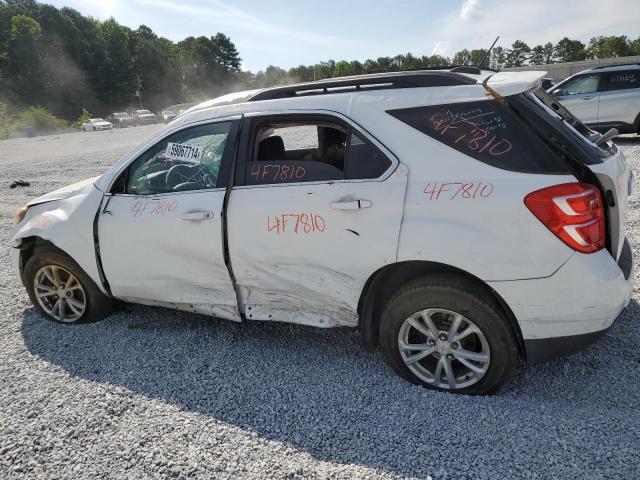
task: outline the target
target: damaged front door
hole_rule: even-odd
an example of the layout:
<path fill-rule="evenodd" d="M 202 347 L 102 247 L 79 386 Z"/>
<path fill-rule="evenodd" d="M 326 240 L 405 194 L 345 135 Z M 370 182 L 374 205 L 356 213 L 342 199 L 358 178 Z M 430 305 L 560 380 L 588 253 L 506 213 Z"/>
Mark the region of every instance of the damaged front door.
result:
<path fill-rule="evenodd" d="M 196 125 L 176 132 L 154 145 L 132 162 L 103 201 L 98 227 L 100 254 L 106 278 L 115 297 L 140 303 L 164 306 L 207 314 L 233 320 L 240 320 L 235 293 L 224 259 L 222 213 L 228 169 L 237 131 L 237 121 L 229 121 Z"/>

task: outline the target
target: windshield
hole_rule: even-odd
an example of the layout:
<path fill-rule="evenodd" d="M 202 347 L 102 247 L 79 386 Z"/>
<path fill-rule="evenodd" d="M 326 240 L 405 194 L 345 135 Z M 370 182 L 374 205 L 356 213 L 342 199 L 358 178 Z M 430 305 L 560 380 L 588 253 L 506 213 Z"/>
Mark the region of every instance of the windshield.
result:
<path fill-rule="evenodd" d="M 141 115 L 146 114 L 150 114 L 151 112 L 147 110 L 138 110 L 137 113 Z"/>
<path fill-rule="evenodd" d="M 101 118 L 95 118 L 90 121 L 94 123 L 105 122 L 105 120 Z"/>

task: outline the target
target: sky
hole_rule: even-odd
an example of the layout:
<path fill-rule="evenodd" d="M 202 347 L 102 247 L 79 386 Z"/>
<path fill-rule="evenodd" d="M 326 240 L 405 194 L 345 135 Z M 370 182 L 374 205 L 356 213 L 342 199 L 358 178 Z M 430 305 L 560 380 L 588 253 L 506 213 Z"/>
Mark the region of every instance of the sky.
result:
<path fill-rule="evenodd" d="M 417 56 L 438 54 L 450 57 L 460 49 L 488 48 L 496 37 L 500 35 L 499 45 L 507 47 L 519 38 L 532 46 L 548 42 L 556 42 L 566 36 L 586 42 L 595 35 L 626 35 L 633 39 L 640 37 L 640 0 L 397 0 L 393 1 L 369 0 L 58 0 L 42 0 L 58 7 L 69 6 L 86 15 L 103 20 L 113 17 L 120 23 L 134 29 L 143 23 L 159 35 L 177 42 L 189 36 L 210 36 L 220 32 L 229 36 L 236 46 L 243 61 L 242 68 L 255 72 L 273 64 L 286 69 L 302 64 L 308 65 L 327 60 L 363 60 L 409 52 Z"/>

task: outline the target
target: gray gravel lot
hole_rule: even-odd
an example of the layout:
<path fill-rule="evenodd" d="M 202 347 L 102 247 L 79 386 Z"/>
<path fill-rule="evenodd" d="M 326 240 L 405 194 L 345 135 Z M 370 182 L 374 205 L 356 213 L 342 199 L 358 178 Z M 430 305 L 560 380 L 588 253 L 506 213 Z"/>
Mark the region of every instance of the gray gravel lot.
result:
<path fill-rule="evenodd" d="M 157 128 L 152 126 L 124 130 L 0 141 L 0 445 L 0 478 L 291 478 L 382 478 L 415 477 L 487 479 L 518 478 L 634 479 L 640 477 L 640 278 L 636 272 L 635 298 L 625 316 L 596 344 L 581 353 L 540 366 L 526 368 L 498 396 L 475 398 L 437 393 L 413 386 L 397 377 L 378 354 L 364 352 L 355 333 L 272 323 L 237 324 L 164 309 L 133 306 L 100 323 L 70 327 L 48 323 L 33 309 L 10 268 L 7 240 L 14 211 L 34 196 L 99 173 Z M 640 191 L 637 181 L 628 227 L 636 254 L 640 253 Z M 618 140 L 634 170 L 640 168 L 640 137 L 628 137 Z M 29 188 L 8 189 L 8 184 L 17 178 L 33 182 Z"/>

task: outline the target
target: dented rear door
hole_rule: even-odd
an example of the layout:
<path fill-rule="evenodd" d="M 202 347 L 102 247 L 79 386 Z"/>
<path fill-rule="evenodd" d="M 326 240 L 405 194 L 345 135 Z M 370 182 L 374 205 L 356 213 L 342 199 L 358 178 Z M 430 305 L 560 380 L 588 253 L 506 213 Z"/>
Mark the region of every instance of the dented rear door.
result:
<path fill-rule="evenodd" d="M 244 119 L 241 141 L 242 154 L 236 171 L 237 183 L 231 194 L 228 211 L 229 250 L 233 271 L 242 299 L 241 309 L 247 319 L 283 321 L 323 327 L 357 325 L 357 308 L 360 295 L 368 278 L 380 267 L 395 262 L 408 171 L 380 143 L 375 148 L 389 158 L 389 166 L 376 179 L 338 179 L 343 173 L 331 169 L 322 161 L 323 149 L 329 149 L 320 139 L 319 146 L 312 141 L 300 141 L 300 145 L 291 145 L 291 138 L 284 138 L 285 154 L 270 152 L 270 161 L 257 161 L 255 150 L 262 137 L 257 127 L 261 117 Z M 352 152 L 360 151 L 361 159 L 370 159 L 372 164 L 380 160 L 363 144 L 376 141 L 367 137 L 349 142 Z M 350 128 L 347 119 L 327 116 L 328 121 Z M 285 119 L 275 116 L 274 120 L 295 122 L 299 117 Z M 276 128 L 271 137 L 285 135 L 276 133 L 285 129 Z M 345 171 L 345 176 L 358 176 Z M 277 146 L 278 140 L 269 143 Z"/>

